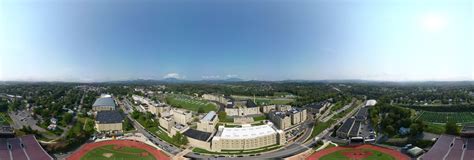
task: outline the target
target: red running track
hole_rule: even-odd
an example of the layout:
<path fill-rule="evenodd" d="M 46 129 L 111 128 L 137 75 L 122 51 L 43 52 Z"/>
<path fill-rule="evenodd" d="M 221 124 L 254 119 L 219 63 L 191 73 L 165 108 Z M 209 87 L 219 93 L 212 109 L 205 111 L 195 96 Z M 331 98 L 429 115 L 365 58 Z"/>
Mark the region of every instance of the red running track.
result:
<path fill-rule="evenodd" d="M 78 160 L 85 155 L 90 151 L 98 147 L 109 145 L 116 145 L 128 147 L 132 147 L 146 150 L 147 151 L 153 155 L 157 160 L 169 160 L 170 158 L 159 150 L 147 144 L 141 142 L 130 140 L 107 140 L 109 141 L 104 141 L 93 143 L 89 143 L 84 145 L 77 151 L 67 158 L 67 160 Z"/>
<path fill-rule="evenodd" d="M 309 160 L 317 160 L 321 158 L 322 157 L 337 151 L 347 149 L 369 149 L 378 151 L 390 155 L 398 160 L 409 160 L 410 158 L 402 153 L 395 150 L 383 147 L 376 146 L 372 145 L 364 144 L 365 145 L 353 146 L 342 146 L 334 147 L 327 149 L 322 150 L 314 153 L 306 159 Z"/>

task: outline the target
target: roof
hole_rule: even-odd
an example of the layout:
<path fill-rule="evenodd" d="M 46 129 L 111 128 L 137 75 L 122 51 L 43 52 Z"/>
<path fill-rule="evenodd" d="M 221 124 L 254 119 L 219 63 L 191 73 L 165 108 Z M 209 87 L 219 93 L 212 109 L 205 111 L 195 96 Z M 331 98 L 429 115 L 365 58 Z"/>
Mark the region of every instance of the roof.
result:
<path fill-rule="evenodd" d="M 368 115 L 368 108 L 364 107 L 365 108 L 361 108 L 357 113 L 355 117 L 357 119 L 366 119 Z"/>
<path fill-rule="evenodd" d="M 224 127 L 222 131 L 218 131 L 220 132 L 214 137 L 219 137 L 222 139 L 245 139 L 258 137 L 270 135 L 275 134 L 277 134 L 277 130 L 269 124 L 265 124 L 265 125 L 237 128 L 226 128 Z"/>
<path fill-rule="evenodd" d="M 207 121 L 213 121 L 214 117 L 215 119 L 216 113 L 215 111 L 211 111 L 207 114 L 205 114 L 207 115 L 203 117 L 202 120 Z"/>
<path fill-rule="evenodd" d="M 94 106 L 115 106 L 115 102 L 114 102 L 113 98 L 109 97 L 101 97 L 97 99 L 96 100 L 93 105 Z"/>
<path fill-rule="evenodd" d="M 200 130 L 191 129 L 189 129 L 183 133 L 185 136 L 195 139 L 203 141 L 207 141 L 210 138 L 211 134 L 211 133 L 199 131 Z"/>
<path fill-rule="evenodd" d="M 474 125 L 467 125 L 463 126 L 463 127 L 461 131 L 463 133 L 473 133 L 474 131 Z"/>
<path fill-rule="evenodd" d="M 338 132 L 349 133 L 350 130 L 355 120 L 354 118 L 350 118 L 346 120 L 343 124 L 338 130 Z"/>
<path fill-rule="evenodd" d="M 120 113 L 121 112 L 115 111 L 99 111 L 97 114 L 96 118 L 96 122 L 97 120 L 99 124 L 116 123 L 121 123 L 123 120 L 124 119 Z"/>

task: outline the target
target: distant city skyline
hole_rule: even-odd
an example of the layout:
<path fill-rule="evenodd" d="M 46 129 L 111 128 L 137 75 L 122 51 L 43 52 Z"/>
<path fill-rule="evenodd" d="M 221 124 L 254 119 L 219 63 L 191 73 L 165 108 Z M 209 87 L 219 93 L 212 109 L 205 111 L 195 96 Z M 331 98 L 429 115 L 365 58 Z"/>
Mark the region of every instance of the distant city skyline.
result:
<path fill-rule="evenodd" d="M 252 1 L 248 0 L 230 1 L 205 0 L 201 1 L 187 1 L 106 0 L 102 1 L 84 0 L 61 1 L 57 0 L 40 1 L 20 0 L 5 0 L 0 3 L 0 81 L 55 81 L 94 82 L 145 79 L 155 79 L 174 78 L 188 80 L 210 80 L 236 78 L 248 80 L 340 80 L 348 79 L 388 81 L 449 81 L 474 80 L 474 2 L 470 0 L 392 0 L 382 1 L 378 0 L 292 1 Z"/>

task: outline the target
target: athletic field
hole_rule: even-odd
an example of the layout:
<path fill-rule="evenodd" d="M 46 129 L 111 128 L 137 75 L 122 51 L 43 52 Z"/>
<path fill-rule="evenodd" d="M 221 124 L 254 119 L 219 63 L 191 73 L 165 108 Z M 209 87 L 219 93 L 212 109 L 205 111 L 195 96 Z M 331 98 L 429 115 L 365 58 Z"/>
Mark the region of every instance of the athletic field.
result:
<path fill-rule="evenodd" d="M 359 145 L 361 146 L 345 147 L 334 147 L 320 151 L 316 152 L 307 158 L 309 160 L 409 160 L 409 157 L 395 150 L 390 149 L 382 147 L 371 145 Z"/>
<path fill-rule="evenodd" d="M 217 111 L 217 106 L 212 103 L 206 101 L 193 98 L 188 96 L 180 95 L 174 95 L 172 96 L 168 96 L 166 99 L 168 104 L 169 104 L 172 106 L 189 110 L 196 111 L 196 112 L 200 109 L 198 108 L 202 108 L 206 113 L 210 111 Z"/>
<path fill-rule="evenodd" d="M 474 122 L 474 113 L 470 112 L 435 112 L 423 111 L 419 113 L 418 119 L 425 121 L 435 123 L 445 123 L 448 121 L 453 121 L 456 123 L 469 123 Z"/>
<path fill-rule="evenodd" d="M 153 147 L 141 142 L 129 140 L 110 140 L 108 141 L 104 141 L 93 143 L 89 143 L 82 146 L 79 150 L 75 152 L 69 157 L 65 160 L 133 160 L 137 159 L 150 160 L 167 160 L 170 158 L 159 150 Z"/>

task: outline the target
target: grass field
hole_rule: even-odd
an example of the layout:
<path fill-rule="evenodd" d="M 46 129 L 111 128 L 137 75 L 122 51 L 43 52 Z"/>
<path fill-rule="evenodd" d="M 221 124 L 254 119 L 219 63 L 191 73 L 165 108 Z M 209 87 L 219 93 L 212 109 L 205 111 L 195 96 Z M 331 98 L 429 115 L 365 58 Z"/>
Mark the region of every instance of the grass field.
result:
<path fill-rule="evenodd" d="M 356 149 L 364 152 L 370 152 L 371 154 L 364 158 L 361 159 L 363 160 L 395 160 L 395 158 L 387 154 L 377 151 L 369 149 Z M 320 160 L 349 160 L 351 159 L 343 154 L 354 150 L 355 149 L 346 149 L 344 150 L 336 151 L 336 152 L 329 154 L 320 158 Z"/>
<path fill-rule="evenodd" d="M 206 112 L 213 111 L 217 111 L 217 106 L 212 103 L 206 101 L 195 99 L 191 97 L 182 95 L 171 95 L 173 96 L 168 96 L 166 99 L 168 104 L 169 104 L 175 107 L 183 108 L 189 110 L 195 111 L 197 112 L 201 107 Z"/>
<path fill-rule="evenodd" d="M 259 105 L 279 104 L 288 104 L 294 101 L 295 100 L 290 98 L 286 98 L 264 97 L 255 97 L 255 99 L 256 103 Z M 250 96 L 246 96 L 232 95 L 232 97 L 238 100 L 245 100 L 249 99 L 253 100 L 254 98 L 254 97 Z"/>
<path fill-rule="evenodd" d="M 142 149 L 127 147 L 116 148 L 115 145 L 106 145 L 92 150 L 80 159 L 83 160 L 109 160 L 111 159 L 116 160 L 120 159 L 121 160 L 132 160 L 136 159 L 147 160 L 154 160 L 155 158 L 148 152 Z"/>
<path fill-rule="evenodd" d="M 467 123 L 474 122 L 474 113 L 470 112 L 436 112 L 422 111 L 419 116 L 418 119 L 420 119 L 427 122 L 438 123 L 445 123 L 450 120 L 455 122 L 458 123 Z"/>

